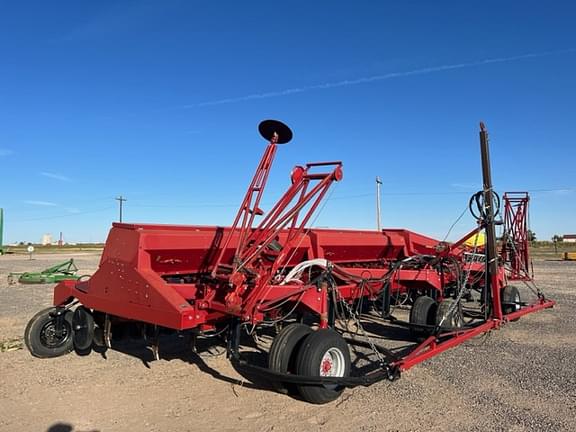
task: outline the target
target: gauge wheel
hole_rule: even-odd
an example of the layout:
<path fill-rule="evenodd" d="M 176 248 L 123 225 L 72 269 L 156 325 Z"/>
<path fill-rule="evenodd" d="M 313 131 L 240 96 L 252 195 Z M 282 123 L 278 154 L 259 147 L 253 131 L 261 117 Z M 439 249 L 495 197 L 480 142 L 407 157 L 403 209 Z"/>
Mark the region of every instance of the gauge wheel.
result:
<path fill-rule="evenodd" d="M 48 358 L 61 356 L 70 352 L 73 350 L 73 341 L 72 312 L 69 310 L 62 310 L 59 312 L 57 308 L 51 307 L 37 313 L 29 322 L 26 327 L 24 336 L 25 344 L 32 355 L 39 358 Z M 60 329 L 57 328 L 60 319 Z M 58 313 L 63 314 L 58 317 Z"/>

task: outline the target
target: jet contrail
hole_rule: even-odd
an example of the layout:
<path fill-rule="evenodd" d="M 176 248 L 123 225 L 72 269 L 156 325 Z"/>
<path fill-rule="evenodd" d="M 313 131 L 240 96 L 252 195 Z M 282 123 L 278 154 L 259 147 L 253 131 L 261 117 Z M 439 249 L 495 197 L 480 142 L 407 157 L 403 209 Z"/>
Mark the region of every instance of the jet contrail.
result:
<path fill-rule="evenodd" d="M 290 88 L 282 90 L 259 93 L 242 96 L 204 102 L 183 106 L 183 108 L 194 108 L 236 103 L 253 100 L 284 96 L 301 93 L 313 90 L 327 89 L 350 86 L 403 77 L 422 75 L 450 70 L 461 69 L 491 64 L 510 62 L 525 59 L 543 57 L 562 54 L 576 53 L 576 48 L 572 48 L 563 50 L 533 53 L 514 56 L 492 58 L 476 61 L 422 68 L 408 71 L 396 72 L 359 78 L 355 79 L 324 83 L 301 87 Z"/>

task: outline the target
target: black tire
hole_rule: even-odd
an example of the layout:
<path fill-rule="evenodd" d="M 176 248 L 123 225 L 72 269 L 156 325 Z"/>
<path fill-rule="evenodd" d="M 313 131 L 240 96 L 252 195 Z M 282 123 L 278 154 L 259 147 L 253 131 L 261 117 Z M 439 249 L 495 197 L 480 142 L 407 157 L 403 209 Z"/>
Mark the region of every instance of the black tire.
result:
<path fill-rule="evenodd" d="M 24 337 L 25 344 L 32 355 L 39 358 L 49 358 L 61 356 L 70 352 L 73 350 L 73 341 L 72 312 L 68 310 L 64 312 L 62 334 L 59 338 L 55 334 L 55 328 L 56 318 L 54 315 L 56 308 L 52 307 L 37 313 L 29 322 L 26 327 Z"/>
<path fill-rule="evenodd" d="M 501 289 L 501 301 L 502 311 L 504 315 L 520 310 L 521 306 L 521 299 L 519 291 L 516 286 L 509 285 Z M 515 318 L 510 322 L 516 322 L 521 318 Z"/>
<path fill-rule="evenodd" d="M 443 330 L 450 331 L 462 327 L 463 323 L 463 316 L 461 312 L 461 308 L 459 306 L 455 306 L 453 311 L 448 315 L 449 310 L 454 306 L 454 300 L 450 298 L 445 299 L 438 305 L 436 313 L 436 325 L 438 326 L 442 323 L 440 327 Z"/>
<path fill-rule="evenodd" d="M 296 361 L 297 353 L 303 341 L 312 331 L 310 327 L 304 324 L 298 323 L 294 323 L 283 328 L 274 339 L 270 348 L 268 358 L 268 366 L 273 371 L 281 373 L 296 373 Z M 280 392 L 293 394 L 297 392 L 297 387 L 293 384 L 278 382 L 272 382 L 274 388 Z"/>
<path fill-rule="evenodd" d="M 409 322 L 412 324 L 434 326 L 436 325 L 436 317 L 438 305 L 431 297 L 425 296 L 419 296 L 415 300 L 410 312 Z M 410 334 L 418 340 L 423 340 L 431 334 L 431 330 L 423 328 L 410 328 Z"/>
<path fill-rule="evenodd" d="M 298 375 L 313 376 L 338 376 L 345 377 L 349 376 L 351 363 L 349 349 L 348 345 L 342 337 L 335 331 L 331 329 L 321 329 L 312 333 L 305 338 L 297 356 L 296 369 Z M 337 385 L 299 385 L 298 389 L 303 399 L 311 403 L 318 404 L 322 404 L 330 402 L 338 398 L 345 388 Z M 327 366 L 333 370 L 328 370 L 323 374 L 321 370 Z"/>

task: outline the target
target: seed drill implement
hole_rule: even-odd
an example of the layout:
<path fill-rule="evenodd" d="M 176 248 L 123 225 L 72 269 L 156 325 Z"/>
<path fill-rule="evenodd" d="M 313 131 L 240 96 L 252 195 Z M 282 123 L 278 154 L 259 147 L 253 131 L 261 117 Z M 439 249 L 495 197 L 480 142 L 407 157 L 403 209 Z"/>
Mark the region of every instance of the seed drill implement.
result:
<path fill-rule="evenodd" d="M 483 181 L 482 189 L 472 196 L 469 203 L 475 226 L 463 237 L 452 244 L 404 229 L 361 230 L 312 228 L 313 221 L 334 182 L 343 181 L 343 165 L 339 160 L 298 165 L 291 171 L 289 186 L 275 204 L 265 211 L 262 199 L 277 150 L 292 139 L 292 131 L 280 121 L 266 120 L 259 125 L 259 131 L 268 143 L 232 224 L 228 227 L 114 223 L 108 236 L 97 272 L 87 280 L 64 280 L 54 288 L 54 306 L 35 315 L 26 328 L 25 341 L 33 356 L 54 357 L 73 351 L 87 351 L 96 340 L 108 346 L 117 327 L 124 322 L 142 327 L 145 335 L 173 332 L 195 336 L 218 335 L 225 339 L 228 358 L 239 372 L 263 378 L 282 391 L 296 392 L 307 402 L 322 404 L 337 399 L 345 388 L 398 379 L 404 371 L 467 340 L 503 326 L 527 314 L 554 306 L 532 282 L 526 236 L 527 206 L 510 199 L 518 195 L 504 195 L 504 215 L 500 216 L 500 199 L 492 187 L 487 131 L 482 123 L 479 131 Z M 249 361 L 244 341 L 262 334 L 272 335 L 267 368 Z M 354 368 L 350 345 L 364 346 L 369 367 Z M 534 293 L 530 301 L 523 299 L 517 285 L 510 282 L 525 284 Z M 397 341 L 400 334 L 404 340 L 402 346 L 385 346 L 386 339 Z M 496 232 L 498 224 L 504 227 L 502 240 L 497 242 Z M 158 338 L 151 337 L 153 351 L 158 356 Z M 486 244 L 470 243 L 482 234 Z"/>

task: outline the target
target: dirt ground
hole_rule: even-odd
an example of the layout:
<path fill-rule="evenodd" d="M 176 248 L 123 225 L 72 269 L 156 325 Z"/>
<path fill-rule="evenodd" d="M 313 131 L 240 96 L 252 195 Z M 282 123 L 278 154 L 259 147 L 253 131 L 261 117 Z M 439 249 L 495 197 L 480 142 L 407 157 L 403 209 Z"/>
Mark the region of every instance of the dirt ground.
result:
<path fill-rule="evenodd" d="M 529 315 L 500 330 L 457 347 L 406 372 L 399 381 L 378 383 L 370 387 L 347 390 L 339 400 L 323 406 L 315 406 L 272 391 L 265 383 L 251 384 L 238 375 L 223 356 L 198 356 L 185 344 L 172 340 L 162 349 L 160 361 L 153 361 L 150 352 L 143 347 L 128 345 L 102 354 L 94 353 L 87 356 L 70 355 L 55 359 L 35 359 L 23 348 L 0 353 L 0 431 L 76 432 L 99 431 L 239 431 L 429 431 L 575 431 L 576 425 L 576 262 L 536 261 L 535 268 L 537 282 L 548 296 L 559 301 L 555 309 Z M 40 269 L 71 257 L 60 255 L 37 255 L 33 261 L 24 256 L 0 256 L 0 342 L 10 342 L 17 347 L 29 318 L 39 310 L 51 305 L 51 285 L 7 285 L 7 272 Z M 73 255 L 82 275 L 94 272 L 99 256 L 94 253 Z"/>

